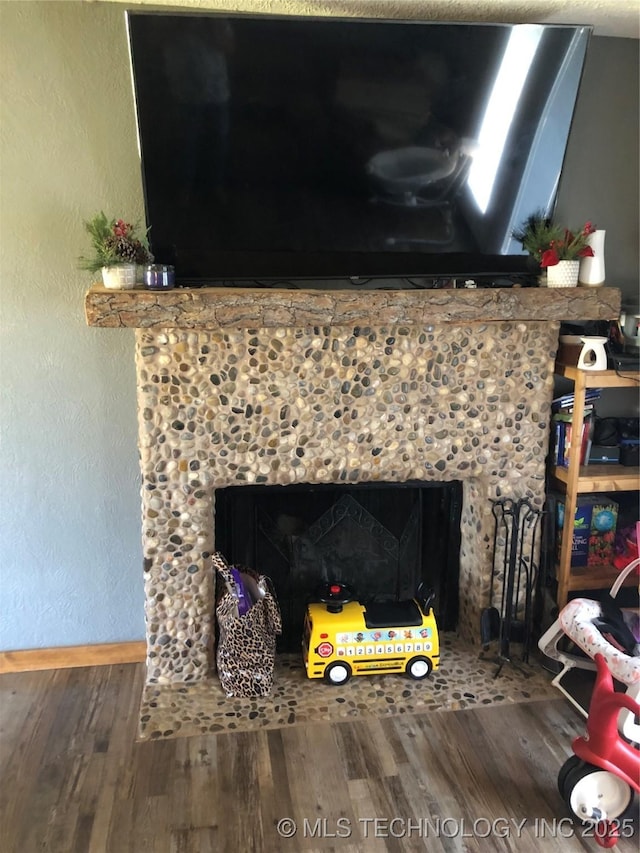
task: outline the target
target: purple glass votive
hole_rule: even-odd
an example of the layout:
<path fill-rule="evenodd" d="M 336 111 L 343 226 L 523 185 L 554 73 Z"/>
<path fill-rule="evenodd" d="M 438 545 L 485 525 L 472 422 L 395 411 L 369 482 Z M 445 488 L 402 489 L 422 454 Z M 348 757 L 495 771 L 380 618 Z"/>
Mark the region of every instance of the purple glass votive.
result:
<path fill-rule="evenodd" d="M 175 284 L 175 274 L 174 267 L 170 265 L 152 264 L 145 267 L 144 276 L 144 282 L 147 288 L 153 290 L 166 290 L 174 288 Z"/>

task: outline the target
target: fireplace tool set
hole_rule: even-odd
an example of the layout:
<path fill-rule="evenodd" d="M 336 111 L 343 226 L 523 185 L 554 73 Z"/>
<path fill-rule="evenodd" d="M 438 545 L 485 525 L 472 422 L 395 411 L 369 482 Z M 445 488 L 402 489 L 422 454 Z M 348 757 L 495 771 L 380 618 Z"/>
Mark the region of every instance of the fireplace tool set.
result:
<path fill-rule="evenodd" d="M 518 643 L 521 647 L 521 661 L 528 664 L 532 636 L 534 592 L 538 577 L 538 568 L 534 560 L 539 526 L 543 511 L 535 507 L 526 499 L 498 499 L 492 501 L 492 513 L 494 517 L 493 558 L 490 588 L 490 605 L 481 613 L 481 640 L 485 651 L 492 640 L 498 639 L 499 649 L 495 678 L 499 675 L 505 662 L 510 663 L 527 674 L 512 658 L 511 643 Z M 502 585 L 499 608 L 497 604 L 499 581 Z"/>

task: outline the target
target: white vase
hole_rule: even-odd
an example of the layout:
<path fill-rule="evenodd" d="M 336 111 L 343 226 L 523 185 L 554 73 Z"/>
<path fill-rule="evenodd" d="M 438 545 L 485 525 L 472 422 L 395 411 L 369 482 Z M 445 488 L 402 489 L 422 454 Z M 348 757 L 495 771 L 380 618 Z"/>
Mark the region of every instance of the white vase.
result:
<path fill-rule="evenodd" d="M 603 284 L 605 280 L 605 261 L 604 256 L 605 230 L 595 230 L 587 239 L 587 243 L 592 249 L 594 253 L 593 257 L 585 257 L 581 259 L 579 271 L 579 284 L 583 286 L 598 286 Z"/>
<path fill-rule="evenodd" d="M 547 287 L 576 287 L 578 282 L 578 277 L 580 262 L 579 260 L 561 260 L 555 265 L 547 267 Z"/>
<path fill-rule="evenodd" d="M 577 365 L 579 369 L 599 371 L 606 370 L 608 362 L 605 346 L 609 338 L 596 336 L 585 336 L 581 338 L 583 346 L 579 356 Z"/>
<path fill-rule="evenodd" d="M 137 269 L 136 264 L 124 264 L 115 266 L 102 268 L 102 277 L 105 288 L 114 289 L 133 289 L 136 284 L 136 275 Z"/>

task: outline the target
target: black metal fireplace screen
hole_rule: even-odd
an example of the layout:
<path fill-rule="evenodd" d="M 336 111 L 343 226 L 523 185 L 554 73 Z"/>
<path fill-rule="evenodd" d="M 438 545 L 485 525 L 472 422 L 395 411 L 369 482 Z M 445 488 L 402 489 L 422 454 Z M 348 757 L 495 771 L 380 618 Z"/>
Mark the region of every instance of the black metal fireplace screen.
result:
<path fill-rule="evenodd" d="M 362 602 L 403 600 L 414 595 L 421 581 L 434 589 L 436 595 L 435 608 L 441 630 L 453 630 L 457 627 L 460 530 L 462 487 L 459 482 L 428 484 L 423 483 L 336 485 L 242 486 L 215 491 L 215 549 L 222 551 L 231 563 L 252 567 L 272 578 L 284 620 L 280 651 L 299 650 L 306 605 L 321 584 L 335 580 L 350 585 Z"/>

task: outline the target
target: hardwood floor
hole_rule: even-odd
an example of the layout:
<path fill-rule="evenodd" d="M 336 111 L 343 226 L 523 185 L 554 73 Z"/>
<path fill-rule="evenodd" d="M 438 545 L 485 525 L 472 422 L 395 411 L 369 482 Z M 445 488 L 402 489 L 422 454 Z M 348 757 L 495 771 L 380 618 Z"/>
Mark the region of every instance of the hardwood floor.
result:
<path fill-rule="evenodd" d="M 492 708 L 388 717 L 383 719 L 144 742 L 134 741 L 145 668 L 140 664 L 1 675 L 0 679 L 0 757 L 2 763 L 0 849 L 5 853 L 129 853 L 207 853 L 211 851 L 416 851 L 574 851 L 599 849 L 594 839 L 570 821 L 556 788 L 556 775 L 583 723 L 564 698 Z M 638 819 L 630 827 L 635 835 L 618 843 L 620 853 L 637 849 Z M 297 832 L 286 838 L 294 820 Z"/>

